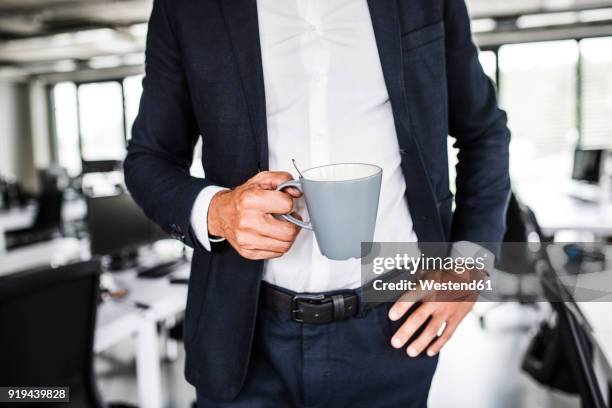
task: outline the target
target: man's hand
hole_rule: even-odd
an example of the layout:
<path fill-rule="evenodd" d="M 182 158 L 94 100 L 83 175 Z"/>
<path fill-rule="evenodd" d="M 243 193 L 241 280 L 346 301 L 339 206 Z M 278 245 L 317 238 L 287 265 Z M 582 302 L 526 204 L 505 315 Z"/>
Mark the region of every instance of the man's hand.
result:
<path fill-rule="evenodd" d="M 211 235 L 225 238 L 244 258 L 255 260 L 270 259 L 277 258 L 289 251 L 299 231 L 298 227 L 286 221 L 275 219 L 272 214 L 289 214 L 293 207 L 292 198 L 299 198 L 301 194 L 296 188 L 289 188 L 282 192 L 274 191 L 282 183 L 293 179 L 290 173 L 283 172 L 261 172 L 245 183 L 233 190 L 220 192 L 215 195 L 210 203 L 208 215 L 208 228 Z"/>
<path fill-rule="evenodd" d="M 412 357 L 416 357 L 426 350 L 428 356 L 435 356 L 448 341 L 464 318 L 472 309 L 479 294 L 477 291 L 464 291 L 460 290 L 444 291 L 425 291 L 407 292 L 389 309 L 389 319 L 396 321 L 402 318 L 418 301 L 422 301 L 392 337 L 391 343 L 394 348 L 402 348 L 422 326 L 426 325 L 418 337 L 410 342 L 407 347 L 407 354 Z M 460 274 L 453 272 L 431 271 L 422 271 L 421 279 L 429 279 L 439 282 L 468 282 L 481 279 L 487 274 L 483 271 L 474 269 Z"/>
<path fill-rule="evenodd" d="M 421 326 L 431 317 L 430 321 L 420 335 L 408 345 L 407 352 L 410 357 L 416 357 L 427 349 L 427 355 L 431 357 L 436 355 L 451 337 L 460 323 L 473 307 L 474 302 L 467 301 L 459 302 L 426 302 L 421 304 L 408 318 L 392 337 L 391 343 L 394 348 L 402 348 Z M 392 306 L 389 312 L 389 318 L 394 321 L 398 320 L 413 306 L 415 302 L 407 302 L 400 299 Z"/>

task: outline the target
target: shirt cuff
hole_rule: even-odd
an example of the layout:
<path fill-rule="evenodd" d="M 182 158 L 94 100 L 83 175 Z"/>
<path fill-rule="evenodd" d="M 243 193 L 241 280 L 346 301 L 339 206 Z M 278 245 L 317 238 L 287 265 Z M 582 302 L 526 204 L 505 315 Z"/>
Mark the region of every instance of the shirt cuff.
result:
<path fill-rule="evenodd" d="M 209 207 L 214 195 L 221 191 L 229 190 L 225 188 L 217 186 L 207 186 L 199 194 L 196 199 L 193 206 L 190 218 L 191 225 L 196 237 L 199 242 L 206 250 L 211 251 L 211 242 L 220 242 L 224 241 L 224 238 L 213 238 L 209 236 L 207 220 Z"/>

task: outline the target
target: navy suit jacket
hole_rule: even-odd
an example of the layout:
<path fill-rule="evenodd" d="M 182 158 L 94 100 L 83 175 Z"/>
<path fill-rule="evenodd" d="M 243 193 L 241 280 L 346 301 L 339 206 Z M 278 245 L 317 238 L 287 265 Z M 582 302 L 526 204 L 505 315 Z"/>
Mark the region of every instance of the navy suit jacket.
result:
<path fill-rule="evenodd" d="M 148 32 L 144 89 L 125 164 L 126 183 L 134 198 L 149 217 L 176 238 L 195 248 L 187 303 L 184 338 L 187 353 L 186 378 L 210 399 L 232 400 L 240 390 L 247 370 L 256 317 L 263 262 L 244 259 L 227 243 L 214 244 L 211 253 L 201 248 L 190 227 L 190 215 L 196 195 L 209 184 L 233 188 L 268 167 L 265 97 L 256 6 L 256 0 L 155 0 Z M 407 201 L 420 242 L 462 241 L 500 242 L 505 229 L 504 221 L 510 186 L 508 170 L 509 133 L 505 113 L 498 108 L 494 87 L 484 73 L 478 59 L 478 51 L 471 38 L 469 19 L 464 0 L 368 0 L 375 36 L 393 112 L 407 188 Z M 448 172 L 447 137 L 454 136 L 458 150 L 456 209 L 453 216 Z M 189 175 L 195 141 L 201 135 L 203 139 L 202 158 L 206 179 L 198 179 Z"/>

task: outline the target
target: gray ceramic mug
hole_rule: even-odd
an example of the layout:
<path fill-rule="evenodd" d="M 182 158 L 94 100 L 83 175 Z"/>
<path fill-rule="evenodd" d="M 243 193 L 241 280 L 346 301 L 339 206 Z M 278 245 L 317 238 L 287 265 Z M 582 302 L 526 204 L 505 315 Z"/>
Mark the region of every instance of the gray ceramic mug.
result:
<path fill-rule="evenodd" d="M 311 221 L 301 221 L 289 215 L 279 215 L 284 219 L 300 227 L 314 231 L 321 253 L 328 258 L 334 260 L 344 260 L 361 257 L 361 242 L 373 242 L 382 178 L 382 169 L 375 165 L 355 163 L 322 166 L 303 171 L 299 180 L 293 180 L 279 185 L 277 190 L 294 187 L 302 191 Z"/>

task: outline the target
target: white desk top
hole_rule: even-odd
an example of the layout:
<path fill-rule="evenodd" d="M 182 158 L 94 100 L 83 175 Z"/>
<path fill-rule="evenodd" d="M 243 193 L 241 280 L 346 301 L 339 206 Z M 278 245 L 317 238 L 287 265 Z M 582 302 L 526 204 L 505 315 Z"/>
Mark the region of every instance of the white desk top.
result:
<path fill-rule="evenodd" d="M 519 198 L 533 210 L 544 233 L 551 235 L 559 231 L 591 232 L 598 236 L 612 236 L 612 200 L 603 200 L 596 202 L 589 202 L 570 196 L 571 183 L 524 183 L 517 187 Z"/>
<path fill-rule="evenodd" d="M 9 274 L 14 272 L 47 265 L 62 265 L 77 260 L 86 259 L 88 256 L 87 250 L 80 241 L 74 238 L 58 238 L 50 241 L 35 244 L 16 249 L 0 255 L 0 276 Z"/>
<path fill-rule="evenodd" d="M 14 208 L 7 210 L 0 210 L 0 232 L 30 227 L 33 222 L 36 212 L 36 205 L 29 205 L 25 207 Z M 77 200 L 68 201 L 63 204 L 62 214 L 63 219 L 67 221 L 85 218 L 87 210 L 85 200 L 77 199 Z"/>
<path fill-rule="evenodd" d="M 34 205 L 26 207 L 16 208 L 5 210 L 0 211 L 0 232 L 8 231 L 17 229 L 26 228 L 32 223 L 36 208 Z"/>
<path fill-rule="evenodd" d="M 187 293 L 187 284 L 170 284 L 168 277 L 149 279 L 138 278 L 136 270 L 133 269 L 111 274 L 118 286 L 126 289 L 130 292 L 123 302 L 137 302 L 151 306 L 146 312 L 154 318 L 163 319 L 175 313 L 184 312 Z M 90 257 L 86 242 L 71 238 L 60 238 L 49 241 L 31 245 L 10 251 L 0 256 L 0 276 L 46 265 L 60 265 L 79 260 L 89 259 Z M 172 276 L 188 277 L 190 270 L 190 262 L 178 266 Z"/>
<path fill-rule="evenodd" d="M 187 292 L 187 284 L 171 284 L 168 277 L 148 279 L 139 278 L 134 270 L 113 274 L 114 280 L 118 286 L 130 291 L 123 302 L 139 302 L 137 303 L 148 305 L 150 308 L 144 311 L 148 317 L 157 320 L 162 320 L 184 312 L 186 306 Z M 190 265 L 189 262 L 178 267 L 176 271 L 172 275 L 188 276 Z"/>
<path fill-rule="evenodd" d="M 111 346 L 128 337 L 132 337 L 138 333 L 140 319 L 142 319 L 140 311 L 128 304 L 108 301 L 99 306 L 96 322 L 96 326 L 94 346 L 94 351 L 97 353 L 106 350 Z"/>

